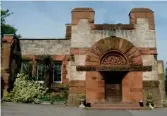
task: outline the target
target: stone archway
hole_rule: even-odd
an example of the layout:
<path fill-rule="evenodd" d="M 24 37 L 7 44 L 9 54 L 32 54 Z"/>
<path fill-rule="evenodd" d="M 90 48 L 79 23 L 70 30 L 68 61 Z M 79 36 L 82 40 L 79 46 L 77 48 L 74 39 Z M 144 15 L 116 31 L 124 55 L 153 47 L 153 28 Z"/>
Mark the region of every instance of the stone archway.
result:
<path fill-rule="evenodd" d="M 103 78 L 104 82 L 105 99 L 106 101 L 111 103 L 114 102 L 121 102 L 122 100 L 122 81 L 125 76 L 127 73 L 127 71 L 120 72 L 116 71 L 104 71 L 100 72 L 100 73 Z M 109 51 L 102 56 L 100 60 L 100 65 L 111 66 L 117 66 L 128 65 L 128 61 L 126 57 L 118 51 L 116 50 L 113 50 Z"/>
<path fill-rule="evenodd" d="M 130 42 L 124 39 L 117 37 L 109 37 L 100 40 L 93 45 L 90 49 L 87 55 L 85 65 L 91 66 L 104 65 L 115 65 L 119 66 L 124 65 L 131 65 L 135 66 L 142 65 L 142 58 L 140 53 L 138 49 Z M 142 73 L 143 72 L 140 71 L 136 72 L 128 72 L 122 81 L 122 101 L 125 102 L 138 101 L 142 99 L 143 99 L 142 84 Z M 86 72 L 86 100 L 91 103 L 105 101 L 105 82 L 102 78 L 102 76 L 100 72 L 94 71 L 90 71 L 92 72 Z"/>

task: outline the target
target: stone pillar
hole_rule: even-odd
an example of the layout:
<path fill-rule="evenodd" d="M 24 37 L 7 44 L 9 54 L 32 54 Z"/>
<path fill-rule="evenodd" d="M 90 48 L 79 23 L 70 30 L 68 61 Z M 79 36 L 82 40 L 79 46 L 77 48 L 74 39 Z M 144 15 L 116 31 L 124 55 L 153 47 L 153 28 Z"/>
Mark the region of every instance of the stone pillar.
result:
<path fill-rule="evenodd" d="M 165 94 L 165 77 L 164 66 L 163 61 L 159 61 L 157 62 L 158 64 L 158 79 L 160 83 L 159 87 L 160 89 L 161 99 L 163 100 L 164 99 L 166 95 Z"/>
<path fill-rule="evenodd" d="M 138 101 L 143 100 L 143 90 L 142 92 L 143 88 L 142 77 L 142 72 L 128 72 L 125 76 L 122 81 L 122 98 L 123 96 L 122 102 L 140 102 Z"/>
<path fill-rule="evenodd" d="M 134 8 L 134 10 L 133 8 L 129 14 L 130 22 L 130 24 L 136 24 L 137 22 L 137 18 L 148 18 L 149 25 L 149 29 L 151 30 L 155 30 L 154 17 L 154 12 L 151 10 L 147 8 Z"/>
<path fill-rule="evenodd" d="M 72 23 L 73 25 L 77 25 L 80 19 L 88 19 L 88 22 L 91 23 L 89 24 L 94 23 L 94 15 L 95 13 L 93 9 L 91 8 L 74 8 L 72 11 Z"/>
<path fill-rule="evenodd" d="M 85 76 L 86 72 L 81 72 L 76 70 L 76 66 L 80 65 L 84 65 L 85 63 L 85 57 L 86 59 L 85 55 L 79 55 L 78 52 L 79 54 L 79 49 L 75 50 L 72 50 L 71 48 L 71 55 L 69 67 L 68 71 L 69 81 L 69 87 L 70 85 L 69 91 L 68 104 L 79 105 L 80 103 L 79 99 L 80 95 L 85 95 L 85 87 L 86 85 L 85 80 Z"/>

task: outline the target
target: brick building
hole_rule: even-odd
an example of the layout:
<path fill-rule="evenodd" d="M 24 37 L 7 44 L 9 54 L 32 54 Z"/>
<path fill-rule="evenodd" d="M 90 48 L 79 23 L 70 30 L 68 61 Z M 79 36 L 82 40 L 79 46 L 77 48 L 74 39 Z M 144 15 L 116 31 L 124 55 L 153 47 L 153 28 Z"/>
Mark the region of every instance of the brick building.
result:
<path fill-rule="evenodd" d="M 33 67 L 37 74 L 37 81 L 43 81 L 42 73 L 43 69 L 38 61 L 39 56 L 44 54 L 51 55 L 55 65 L 53 69 L 53 86 L 56 82 L 70 85 L 69 103 L 74 103 L 73 99 L 77 93 L 82 93 L 86 94 L 86 101 L 93 104 L 98 102 L 102 102 L 106 101 L 114 103 L 117 102 L 137 102 L 141 100 L 145 100 L 148 92 L 152 93 L 156 104 L 160 105 L 163 98 L 163 90 L 161 86 L 161 80 L 158 76 L 163 73 L 163 67 L 160 66 L 164 63 L 157 60 L 157 53 L 154 18 L 154 14 L 152 10 L 145 8 L 135 8 L 130 11 L 129 16 L 130 24 L 94 24 L 94 17 L 95 13 L 92 8 L 76 8 L 72 10 L 72 23 L 66 25 L 66 34 L 64 39 L 27 39 L 29 38 L 19 39 L 15 38 L 11 35 L 4 35 L 2 47 L 2 74 L 6 84 L 5 88 L 8 88 L 8 79 L 5 75 L 4 70 L 8 68 L 15 73 L 20 72 L 16 69 L 13 69 L 12 65 L 15 65 L 23 67 L 27 60 L 34 61 Z M 20 59 L 17 59 L 12 56 L 17 56 L 21 55 L 22 65 L 16 62 Z"/>

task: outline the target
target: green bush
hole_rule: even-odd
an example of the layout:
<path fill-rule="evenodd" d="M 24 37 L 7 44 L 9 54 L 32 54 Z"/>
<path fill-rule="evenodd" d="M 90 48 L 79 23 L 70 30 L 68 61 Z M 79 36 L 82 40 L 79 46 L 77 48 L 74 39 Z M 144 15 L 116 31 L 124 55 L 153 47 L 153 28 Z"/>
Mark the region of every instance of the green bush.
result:
<path fill-rule="evenodd" d="M 46 101 L 51 103 L 52 104 L 54 102 L 65 101 L 66 99 L 66 97 L 65 97 L 63 92 L 58 92 L 60 93 L 56 93 L 56 95 L 52 95 L 51 93 L 48 93 L 43 96 L 40 98 L 39 99 L 41 102 Z"/>
<path fill-rule="evenodd" d="M 6 97 L 5 95 L 3 99 L 4 101 L 13 102 L 30 103 L 39 103 L 39 100 L 38 99 L 42 97 L 47 91 L 49 89 L 42 87 L 44 86 L 39 83 L 33 80 L 29 80 L 29 76 L 24 74 L 18 74 L 16 80 L 14 84 L 14 88 L 13 89 L 9 94 L 8 93 Z"/>
<path fill-rule="evenodd" d="M 154 103 L 154 101 L 152 93 L 148 93 L 146 101 L 146 106 L 149 106 L 149 104 L 153 105 Z"/>
<path fill-rule="evenodd" d="M 79 93 L 78 95 L 77 93 L 77 98 L 81 101 L 83 102 L 86 98 L 85 94 L 81 93 Z"/>
<path fill-rule="evenodd" d="M 147 98 L 147 102 L 152 103 L 153 102 L 153 98 L 152 93 L 148 93 Z"/>
<path fill-rule="evenodd" d="M 65 101 L 66 100 L 66 96 L 65 96 L 64 92 L 58 92 L 60 93 L 55 93 L 57 94 L 52 97 L 57 101 Z"/>

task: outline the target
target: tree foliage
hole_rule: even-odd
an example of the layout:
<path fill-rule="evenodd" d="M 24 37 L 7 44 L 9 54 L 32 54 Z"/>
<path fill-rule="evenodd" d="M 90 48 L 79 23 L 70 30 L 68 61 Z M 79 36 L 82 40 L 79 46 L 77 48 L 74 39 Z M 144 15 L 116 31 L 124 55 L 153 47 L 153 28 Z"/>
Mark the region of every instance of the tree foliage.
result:
<path fill-rule="evenodd" d="M 10 24 L 6 24 L 6 18 L 13 14 L 13 12 L 11 13 L 8 9 L 6 10 L 1 10 L 1 39 L 3 36 L 3 34 L 13 34 L 19 38 L 22 37 L 20 35 L 16 35 L 17 29 L 11 25 Z"/>
<path fill-rule="evenodd" d="M 51 89 L 51 85 L 53 80 L 52 80 L 51 76 L 52 78 L 53 71 L 52 73 L 53 67 L 53 62 L 51 56 L 47 55 L 42 55 L 40 58 L 40 62 L 44 67 L 44 85 L 50 89 Z"/>

